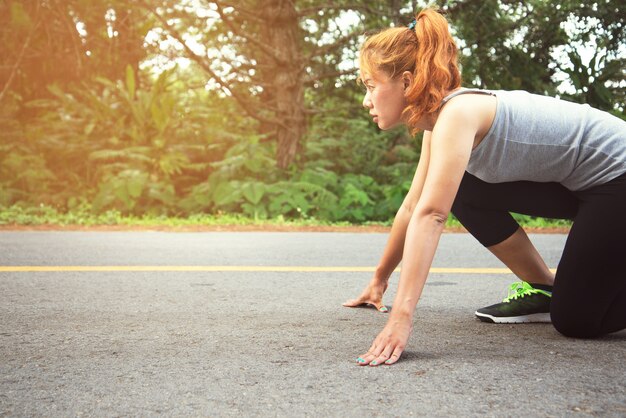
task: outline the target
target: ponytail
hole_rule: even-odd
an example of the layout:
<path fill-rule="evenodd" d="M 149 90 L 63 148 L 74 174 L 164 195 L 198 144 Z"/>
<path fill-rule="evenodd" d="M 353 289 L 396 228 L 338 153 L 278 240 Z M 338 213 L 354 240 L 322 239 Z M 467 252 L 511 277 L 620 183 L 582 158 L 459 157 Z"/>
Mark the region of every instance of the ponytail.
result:
<path fill-rule="evenodd" d="M 439 108 L 442 100 L 448 91 L 458 88 L 461 84 L 461 78 L 457 62 L 457 48 L 448 28 L 448 22 L 443 16 L 433 9 L 425 9 L 416 16 L 415 32 L 418 46 L 415 57 L 414 81 L 406 95 L 407 100 L 409 104 L 405 110 L 405 115 L 412 134 L 416 133 L 411 128 L 424 116 L 436 112 Z"/>
<path fill-rule="evenodd" d="M 364 73 L 373 75 L 378 71 L 382 71 L 391 78 L 397 78 L 406 70 L 413 74 L 414 80 L 405 96 L 408 103 L 403 114 L 412 135 L 418 131 L 417 124 L 420 119 L 437 111 L 446 93 L 461 86 L 461 78 L 457 62 L 457 48 L 449 31 L 447 21 L 436 9 L 428 8 L 417 14 L 411 28 L 403 27 L 386 29 L 368 38 L 361 49 L 360 61 L 361 77 Z"/>

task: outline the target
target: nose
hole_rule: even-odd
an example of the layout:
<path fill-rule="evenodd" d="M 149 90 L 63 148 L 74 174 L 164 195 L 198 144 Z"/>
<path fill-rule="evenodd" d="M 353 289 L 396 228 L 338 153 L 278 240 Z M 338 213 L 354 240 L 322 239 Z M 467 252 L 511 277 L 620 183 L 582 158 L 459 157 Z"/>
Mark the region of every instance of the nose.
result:
<path fill-rule="evenodd" d="M 368 90 L 364 96 L 362 104 L 364 108 L 371 108 L 372 106 L 372 104 L 369 91 Z"/>

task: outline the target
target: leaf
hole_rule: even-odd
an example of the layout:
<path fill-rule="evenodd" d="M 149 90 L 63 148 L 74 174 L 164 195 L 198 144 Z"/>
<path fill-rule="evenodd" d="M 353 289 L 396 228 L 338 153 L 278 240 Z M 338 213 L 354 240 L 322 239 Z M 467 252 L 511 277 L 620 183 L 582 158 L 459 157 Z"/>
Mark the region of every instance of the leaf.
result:
<path fill-rule="evenodd" d="M 100 76 L 97 76 L 93 79 L 97 82 L 113 90 L 117 88 L 116 84 L 110 80 L 104 77 Z"/>
<path fill-rule="evenodd" d="M 162 203 L 166 205 L 173 205 L 175 201 L 175 191 L 173 185 L 164 183 L 153 183 L 149 185 L 148 194 L 149 197 Z"/>
<path fill-rule="evenodd" d="M 61 99 L 65 99 L 66 96 L 64 91 L 60 88 L 58 84 L 54 83 L 47 86 L 48 91 L 50 92 L 57 97 Z"/>
<path fill-rule="evenodd" d="M 232 182 L 228 183 L 222 183 L 217 186 L 213 193 L 213 200 L 217 206 L 225 206 L 239 200 L 241 196 L 240 190 L 233 186 L 238 184 L 238 182 Z"/>
<path fill-rule="evenodd" d="M 85 135 L 90 135 L 93 131 L 96 125 L 96 123 L 92 121 L 92 122 L 85 126 L 84 131 Z"/>
<path fill-rule="evenodd" d="M 612 100 L 611 93 L 607 87 L 601 82 L 596 82 L 591 86 L 591 90 L 597 98 L 598 102 L 596 105 L 605 108 L 609 108 L 612 104 Z"/>
<path fill-rule="evenodd" d="M 135 76 L 133 68 L 129 63 L 126 67 L 126 84 L 129 95 L 132 101 L 133 100 L 135 99 L 136 86 L 136 83 Z"/>
<path fill-rule="evenodd" d="M 161 107 L 157 102 L 153 102 L 150 107 L 150 113 L 153 121 L 157 129 L 162 134 L 167 126 L 169 117 L 164 113 Z"/>
<path fill-rule="evenodd" d="M 355 204 L 359 206 L 363 206 L 368 204 L 373 203 L 365 191 L 359 189 L 351 183 L 348 183 L 344 189 L 344 193 L 340 200 L 340 204 L 344 207 L 349 207 Z"/>
<path fill-rule="evenodd" d="M 272 198 L 268 206 L 269 211 L 272 216 L 279 215 L 283 215 L 295 209 L 296 209 L 296 205 L 293 204 L 292 201 L 288 195 L 282 195 L 284 196 L 279 196 Z"/>
<path fill-rule="evenodd" d="M 139 147 L 130 148 L 117 150 L 103 149 L 104 150 L 95 151 L 89 154 L 88 160 L 93 161 L 111 161 L 115 160 L 128 161 L 136 161 L 140 162 L 151 163 L 152 159 L 147 155 L 140 153 L 142 151 L 135 149 Z"/>
<path fill-rule="evenodd" d="M 261 218 L 267 218 L 267 210 L 261 205 L 254 205 L 249 203 L 245 203 L 241 205 L 245 215 L 253 217 L 255 220 Z"/>
<path fill-rule="evenodd" d="M 129 198 L 128 191 L 125 181 L 118 178 L 114 178 L 110 183 L 114 196 L 121 200 L 125 207 L 131 207 L 131 202 Z"/>
<path fill-rule="evenodd" d="M 179 152 L 174 152 L 169 154 L 164 154 L 161 158 L 159 162 L 159 166 L 162 172 L 168 176 L 175 174 L 181 174 L 183 168 L 185 168 L 189 161 L 188 157 L 184 154 Z"/>
<path fill-rule="evenodd" d="M 258 205 L 264 195 L 266 190 L 266 186 L 259 182 L 252 182 L 250 183 L 245 183 L 241 188 L 243 195 L 248 201 L 254 205 Z"/>
<path fill-rule="evenodd" d="M 137 198 L 142 195 L 143 190 L 149 176 L 145 173 L 141 173 L 134 171 L 127 180 L 126 186 L 128 191 L 128 195 L 133 198 Z"/>

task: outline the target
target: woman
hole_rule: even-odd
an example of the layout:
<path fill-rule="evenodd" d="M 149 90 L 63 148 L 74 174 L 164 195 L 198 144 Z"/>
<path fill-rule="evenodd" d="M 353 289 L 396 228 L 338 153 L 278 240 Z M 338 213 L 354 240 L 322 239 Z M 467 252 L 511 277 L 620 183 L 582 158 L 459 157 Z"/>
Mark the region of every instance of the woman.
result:
<path fill-rule="evenodd" d="M 346 302 L 343 306 L 370 304 L 386 313 L 382 298 L 393 270 L 403 260 L 398 290 L 386 325 L 367 352 L 356 360 L 361 365 L 394 364 L 405 348 L 412 329 L 412 319 L 448 215 L 451 210 L 467 229 L 523 281 L 512 286 L 512 294 L 502 302 L 476 311 L 480 320 L 491 322 L 551 322 L 558 331 L 569 337 L 594 337 L 626 328 L 626 126 L 626 122 L 591 107 L 518 91 L 486 91 L 461 88 L 456 49 L 445 18 L 431 8 L 420 12 L 408 28 L 391 28 L 368 38 L 361 49 L 360 78 L 367 89 L 363 105 L 383 131 L 399 124 L 407 124 L 412 134 L 424 129 L 421 155 L 411 187 L 395 218 L 385 250 L 373 278 L 357 299 Z M 537 216 L 574 220 L 556 275 L 552 274 L 524 232 L 510 215 L 509 211 Z"/>

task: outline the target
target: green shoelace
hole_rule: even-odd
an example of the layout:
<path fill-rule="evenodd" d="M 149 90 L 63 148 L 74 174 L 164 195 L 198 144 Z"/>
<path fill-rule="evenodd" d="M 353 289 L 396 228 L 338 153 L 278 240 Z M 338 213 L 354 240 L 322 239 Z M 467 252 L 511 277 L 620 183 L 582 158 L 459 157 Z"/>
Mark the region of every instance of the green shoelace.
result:
<path fill-rule="evenodd" d="M 534 288 L 527 282 L 522 281 L 520 282 L 516 282 L 510 285 L 508 297 L 503 300 L 503 302 L 507 303 L 513 300 L 534 294 L 542 294 L 551 297 L 551 293 L 543 290 Z"/>

